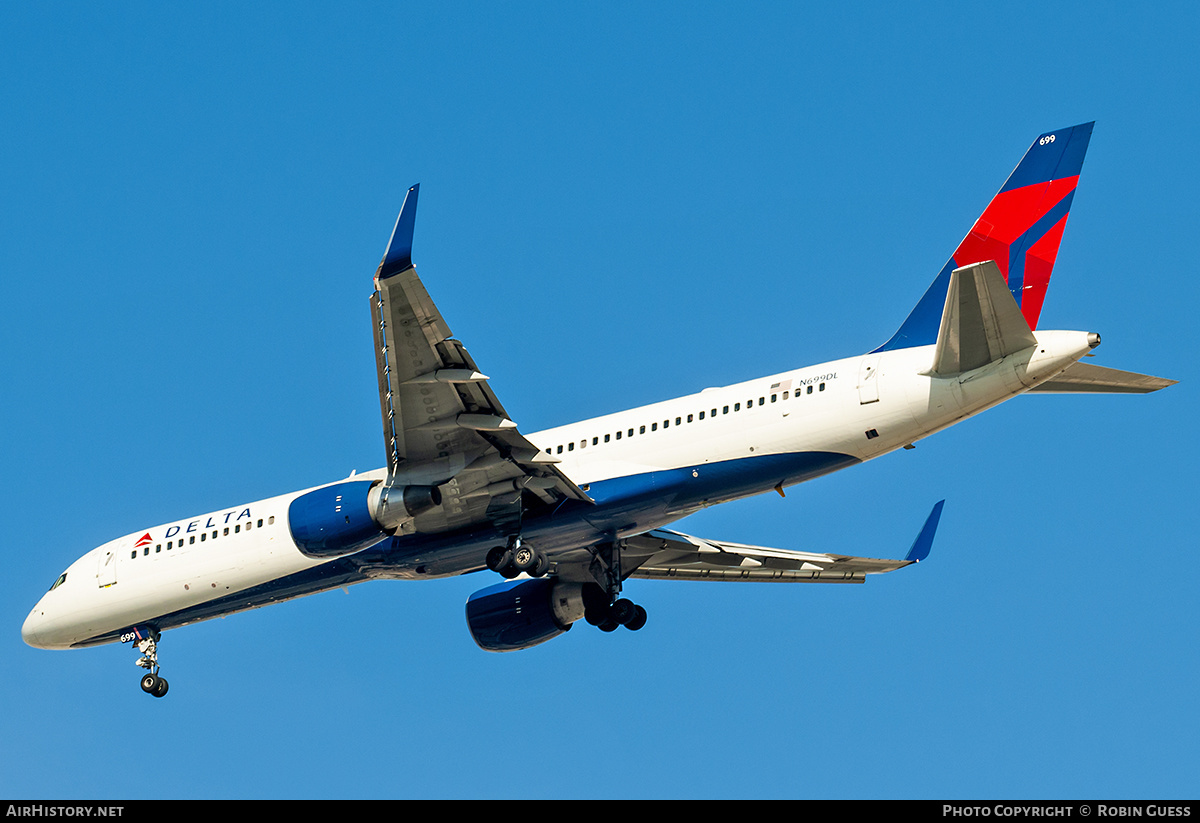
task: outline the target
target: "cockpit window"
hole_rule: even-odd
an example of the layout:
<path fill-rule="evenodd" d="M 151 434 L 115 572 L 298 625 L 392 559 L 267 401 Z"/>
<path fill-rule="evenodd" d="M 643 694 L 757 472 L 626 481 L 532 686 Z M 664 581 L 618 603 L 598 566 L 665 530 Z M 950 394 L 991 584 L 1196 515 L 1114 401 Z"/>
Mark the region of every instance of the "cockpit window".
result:
<path fill-rule="evenodd" d="M 67 574 L 65 571 L 54 583 L 49 590 L 52 591 L 57 588 L 64 583 L 67 578 Z"/>

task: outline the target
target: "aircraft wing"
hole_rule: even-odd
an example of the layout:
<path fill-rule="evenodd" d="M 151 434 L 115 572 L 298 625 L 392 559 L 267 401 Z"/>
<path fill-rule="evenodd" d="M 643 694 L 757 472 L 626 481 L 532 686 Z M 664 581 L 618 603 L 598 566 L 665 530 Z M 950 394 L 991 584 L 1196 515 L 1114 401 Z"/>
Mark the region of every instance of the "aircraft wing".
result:
<path fill-rule="evenodd" d="M 944 502 L 940 501 L 934 507 L 904 560 L 894 560 L 797 551 L 738 544 L 695 537 L 664 529 L 653 530 L 626 540 L 622 553 L 622 563 L 637 564 L 639 556 L 645 559 L 629 576 L 643 578 L 661 578 L 686 580 L 850 583 L 863 583 L 866 575 L 893 571 L 923 560 L 928 556 Z"/>
<path fill-rule="evenodd" d="M 494 522 L 518 518 L 522 506 L 557 503 L 568 498 L 590 501 L 589 497 L 556 467 L 556 461 L 522 436 L 462 343 L 451 336 L 451 331 L 417 275 L 411 257 L 418 185 L 409 189 L 383 259 L 375 275 L 375 290 L 371 300 L 380 399 L 389 484 L 438 484 L 444 505 L 414 519 L 415 532 L 440 532 L 490 520 Z"/>

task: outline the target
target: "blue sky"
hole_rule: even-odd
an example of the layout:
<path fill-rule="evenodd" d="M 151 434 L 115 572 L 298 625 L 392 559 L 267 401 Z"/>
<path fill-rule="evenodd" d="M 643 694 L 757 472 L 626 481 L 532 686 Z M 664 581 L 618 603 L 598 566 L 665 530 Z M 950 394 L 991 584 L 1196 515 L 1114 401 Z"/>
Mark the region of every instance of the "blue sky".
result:
<path fill-rule="evenodd" d="M 1198 792 L 1197 640 L 1193 357 L 1196 140 L 1195 10 L 1188 4 L 795 4 L 451 4 L 434 11 L 400 4 L 8 5 L 0 9 L 0 77 L 5 383 L 0 415 L 8 574 L 0 621 L 0 795 L 36 797 L 835 797 L 1194 798 Z M 1040 325 L 1100 331 L 1096 363 L 1182 380 L 1152 397 L 1023 397 L 906 451 L 789 491 L 711 509 L 678 525 L 687 532 L 745 543 L 901 557 L 934 500 L 948 499 L 930 560 L 858 587 L 633 583 L 626 590 L 651 616 L 642 632 L 605 635 L 586 626 L 526 653 L 481 653 L 467 634 L 462 603 L 491 577 L 362 585 L 165 634 L 162 655 L 172 694 L 161 702 L 142 695 L 128 646 L 54 653 L 24 647 L 18 631 L 27 611 L 70 560 L 110 538 L 148 526 L 329 481 L 383 463 L 368 308 L 371 279 L 407 186 L 422 183 L 413 259 L 435 301 L 525 432 L 871 349 L 889 338 L 1037 133 L 1093 119 L 1097 123 Z"/>

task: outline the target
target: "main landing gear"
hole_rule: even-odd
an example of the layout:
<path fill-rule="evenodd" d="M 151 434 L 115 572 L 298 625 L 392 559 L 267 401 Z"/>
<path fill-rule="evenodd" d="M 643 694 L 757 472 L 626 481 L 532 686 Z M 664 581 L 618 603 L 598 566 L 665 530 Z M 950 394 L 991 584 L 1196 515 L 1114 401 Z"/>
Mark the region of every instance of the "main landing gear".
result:
<path fill-rule="evenodd" d="M 624 577 L 622 570 L 621 555 L 622 543 L 615 539 L 591 547 L 592 559 L 589 569 L 595 583 L 584 586 L 583 595 L 586 621 L 606 632 L 614 632 L 619 625 L 634 631 L 641 629 L 647 621 L 647 613 L 645 609 L 627 599 L 619 598 Z"/>
<path fill-rule="evenodd" d="M 600 544 L 592 548 L 593 558 L 589 570 L 596 582 L 584 585 L 582 591 L 585 621 L 605 632 L 612 632 L 622 625 L 633 632 L 641 629 L 647 623 L 647 612 L 645 608 L 619 596 L 621 590 L 620 543 L 613 541 Z M 509 580 L 523 573 L 535 578 L 545 575 L 551 566 L 546 554 L 524 543 L 519 534 L 509 538 L 506 546 L 494 546 L 486 557 L 486 566 Z"/>
<path fill-rule="evenodd" d="M 156 697 L 160 698 L 166 695 L 169 687 L 168 681 L 158 673 L 159 669 L 157 654 L 157 642 L 160 637 L 159 631 L 134 630 L 135 648 L 144 655 L 136 662 L 138 666 L 149 671 L 142 677 L 140 684 L 143 691 Z"/>
<path fill-rule="evenodd" d="M 612 600 L 599 585 L 586 585 L 583 591 L 583 596 L 585 611 L 584 617 L 587 622 L 605 632 L 615 631 L 620 625 L 632 631 L 640 630 L 647 623 L 647 612 L 643 607 L 623 598 Z"/>
<path fill-rule="evenodd" d="M 500 574 L 507 579 L 512 579 L 523 573 L 535 578 L 545 575 L 550 565 L 546 555 L 523 542 L 520 536 L 509 537 L 507 546 L 497 546 L 492 548 L 487 555 L 486 562 L 488 568 Z"/>

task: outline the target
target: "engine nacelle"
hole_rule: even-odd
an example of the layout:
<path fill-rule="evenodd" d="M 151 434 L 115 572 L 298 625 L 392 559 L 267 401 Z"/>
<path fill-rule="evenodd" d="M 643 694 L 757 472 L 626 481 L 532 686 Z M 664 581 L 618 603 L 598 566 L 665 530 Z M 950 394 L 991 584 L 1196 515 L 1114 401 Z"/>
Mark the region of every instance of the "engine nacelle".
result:
<path fill-rule="evenodd" d="M 572 624 L 585 615 L 581 584 L 561 583 L 553 578 L 537 578 L 498 584 L 475 593 L 467 600 L 466 611 L 468 625 L 474 641 L 484 650 L 498 652 L 524 649 L 540 644 L 569 630 Z"/>
<path fill-rule="evenodd" d="M 441 494 L 437 486 L 388 486 L 381 483 L 373 486 L 368 495 L 368 505 L 378 523 L 391 533 L 402 523 L 436 507 L 441 504 Z"/>
<path fill-rule="evenodd" d="M 358 551 L 376 543 L 393 533 L 404 521 L 439 505 L 441 501 L 440 491 L 433 486 L 388 487 L 377 481 L 346 481 L 317 489 L 296 497 L 289 506 L 288 520 L 292 538 L 304 555 L 319 558 L 336 557 Z"/>

